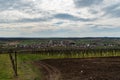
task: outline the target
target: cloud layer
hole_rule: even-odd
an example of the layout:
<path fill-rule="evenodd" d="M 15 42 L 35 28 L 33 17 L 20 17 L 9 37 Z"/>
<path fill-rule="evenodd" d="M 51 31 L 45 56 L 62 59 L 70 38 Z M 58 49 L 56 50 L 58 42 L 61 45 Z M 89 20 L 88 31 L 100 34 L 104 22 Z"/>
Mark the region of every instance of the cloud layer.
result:
<path fill-rule="evenodd" d="M 120 22 L 119 24 L 120 18 L 120 0 L 0 0 L 0 36 L 3 37 L 100 37 L 109 36 L 120 37 L 120 31 L 119 33 L 120 27 Z"/>

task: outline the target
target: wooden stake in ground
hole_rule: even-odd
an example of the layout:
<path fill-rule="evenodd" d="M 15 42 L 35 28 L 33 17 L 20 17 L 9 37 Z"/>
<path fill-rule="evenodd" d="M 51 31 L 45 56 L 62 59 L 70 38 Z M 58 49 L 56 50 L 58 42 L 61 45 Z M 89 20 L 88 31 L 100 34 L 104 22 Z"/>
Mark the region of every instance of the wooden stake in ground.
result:
<path fill-rule="evenodd" d="M 9 53 L 10 60 L 12 64 L 12 66 L 14 73 L 15 77 L 19 76 L 18 75 L 17 70 L 17 52 L 15 51 L 10 50 Z"/>

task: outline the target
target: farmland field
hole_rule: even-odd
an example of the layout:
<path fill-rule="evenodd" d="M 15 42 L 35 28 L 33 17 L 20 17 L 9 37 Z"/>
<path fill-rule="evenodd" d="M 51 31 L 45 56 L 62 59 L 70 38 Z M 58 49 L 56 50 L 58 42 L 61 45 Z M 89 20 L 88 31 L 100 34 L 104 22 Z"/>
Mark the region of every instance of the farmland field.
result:
<path fill-rule="evenodd" d="M 118 38 L 48 38 L 42 39 L 44 38 L 39 39 L 35 38 L 0 38 L 0 80 L 48 80 L 96 80 L 100 79 L 101 80 L 108 80 L 112 79 L 113 80 L 119 80 L 119 76 L 118 78 L 119 73 L 120 72 L 116 73 L 119 66 L 119 62 L 120 50 L 120 39 Z M 11 58 L 9 54 L 14 54 L 12 55 L 17 54 L 17 59 L 14 58 L 14 60 L 17 60 L 17 66 L 13 68 L 13 64 Z M 105 74 L 105 73 L 109 75 L 112 74 L 116 78 L 111 77 L 108 79 L 109 76 L 100 76 L 101 74 Z M 95 70 L 99 70 L 98 74 L 96 71 L 95 73 L 99 76 L 93 74 L 89 75 L 90 72 L 91 74 L 91 70 L 94 71 Z M 105 71 L 106 66 L 108 68 L 108 72 L 102 73 L 100 71 Z M 18 76 L 15 76 L 15 71 L 16 67 L 17 67 Z M 113 67 L 114 72 L 109 72 L 109 67 L 112 70 Z M 94 67 L 98 65 L 98 68 Z M 107 57 L 112 57 L 110 58 L 105 58 Z M 98 77 L 98 79 L 95 78 Z M 105 62 L 104 64 L 102 63 Z M 90 63 L 92 64 L 87 64 Z M 111 66 L 114 65 L 116 66 Z M 87 72 L 84 71 L 86 70 Z M 83 76 L 86 75 L 88 76 Z"/>
<path fill-rule="evenodd" d="M 42 71 L 43 75 L 42 80 L 120 80 L 120 57 L 108 57 L 110 58 L 106 57 L 107 58 L 103 57 L 105 58 L 86 58 L 82 59 L 84 58 L 79 59 L 81 58 L 72 59 L 68 58 L 70 59 L 49 59 L 35 62 L 36 65 L 40 67 L 40 71 Z"/>
<path fill-rule="evenodd" d="M 91 61 L 92 61 L 92 59 L 88 59 L 88 60 L 82 60 L 82 59 L 80 59 L 80 62 L 78 58 L 84 58 L 84 59 L 88 58 L 88 57 L 91 58 L 91 57 L 110 57 L 110 56 L 120 56 L 120 53 L 119 52 L 114 54 L 113 53 L 103 53 L 103 54 L 100 54 L 98 53 L 98 54 L 95 53 L 95 54 L 94 53 L 91 53 L 89 54 L 88 53 L 86 54 L 84 53 L 84 55 L 83 54 L 74 53 L 70 55 L 66 55 L 66 54 L 45 54 L 44 52 L 43 54 L 18 54 L 17 58 L 18 57 L 18 77 L 15 77 L 13 76 L 15 74 L 13 73 L 12 66 L 8 54 L 0 54 L 0 61 L 2 61 L 0 62 L 0 80 L 44 80 L 42 79 L 44 77 L 44 73 L 46 73 L 46 72 L 43 72 L 44 70 L 41 68 L 40 67 L 39 64 L 41 64 L 41 60 L 43 62 L 45 61 L 45 64 L 47 63 L 48 64 L 54 68 L 54 67 L 57 67 L 55 68 L 56 70 L 57 70 L 57 73 L 61 73 L 62 72 L 61 70 L 66 71 L 64 70 L 65 68 L 63 70 L 62 67 L 65 67 L 66 66 L 66 69 L 68 71 L 68 73 L 70 73 L 70 75 L 67 76 L 71 76 L 71 74 L 77 75 L 77 72 L 76 73 L 74 71 L 77 71 L 73 69 L 73 71 L 72 68 L 74 68 L 75 67 L 75 69 L 79 68 L 80 65 L 81 65 L 81 60 L 82 60 L 83 63 L 85 62 L 85 64 L 87 64 L 87 62 L 86 61 L 93 63 Z M 109 59 L 114 60 L 114 61 L 112 61 L 113 64 L 115 63 L 117 65 L 117 63 L 119 63 L 119 59 L 118 59 L 119 57 L 116 58 L 113 58 L 113 59 L 112 58 Z M 77 63 L 78 65 L 77 66 L 75 61 L 77 60 L 71 59 L 71 58 L 77 58 L 78 61 L 78 63 Z M 62 78 L 63 80 L 67 80 L 66 75 L 63 75 L 63 77 Z M 71 67 L 72 72 L 69 72 L 69 68 L 67 68 L 67 66 Z M 52 69 L 53 71 L 51 73 L 53 73 L 54 72 L 54 69 Z M 69 62 L 72 62 L 70 65 Z M 71 65 L 75 65 L 73 67 Z M 73 76 L 73 78 L 77 76 Z M 58 63 L 58 64 L 55 64 L 55 63 Z M 76 80 L 79 80 L 79 79 L 76 79 Z M 101 59 L 100 61 L 102 60 L 102 58 Z M 66 62 L 68 60 L 68 62 Z M 58 69 L 56 69 L 56 68 L 58 68 Z M 103 59 L 104 62 L 104 59 Z M 98 63 L 99 63 L 99 60 Z M 107 63 L 110 64 L 110 63 Z M 55 71 L 56 74 L 56 71 Z M 67 79 L 70 80 L 70 79 Z M 50 59 L 48 60 L 48 59 Z M 59 60 L 59 59 L 61 59 Z M 64 59 L 62 60 L 62 59 Z M 49 62 L 49 61 L 51 61 Z M 64 65 L 64 64 L 66 64 Z M 107 67 L 105 66 L 105 67 Z M 63 72 L 63 73 L 65 73 Z M 68 77 L 68 78 L 70 78 Z M 47 59 L 47 60 L 46 60 Z M 115 59 L 115 60 L 114 59 Z M 40 61 L 40 62 L 39 62 Z M 109 61 L 108 61 L 109 62 Z M 74 62 L 75 62 L 75 63 Z M 114 63 L 113 62 L 114 62 Z M 68 63 L 68 64 L 67 64 Z M 102 65 L 102 64 L 101 64 Z M 104 66 L 104 65 L 103 66 Z M 108 66 L 109 67 L 109 66 Z M 59 70 L 58 70 L 59 69 Z M 67 69 L 68 69 L 68 70 Z M 115 71 L 116 72 L 116 71 Z M 67 73 L 67 72 L 66 72 Z M 73 72 L 73 73 L 72 73 Z M 57 75 L 56 75 L 57 76 Z M 58 79 L 58 78 L 57 78 Z M 48 80 L 49 80 L 49 79 Z M 53 79 L 54 80 L 54 79 Z M 83 80 L 84 80 L 84 79 Z M 103 80 L 104 80 L 104 79 Z"/>

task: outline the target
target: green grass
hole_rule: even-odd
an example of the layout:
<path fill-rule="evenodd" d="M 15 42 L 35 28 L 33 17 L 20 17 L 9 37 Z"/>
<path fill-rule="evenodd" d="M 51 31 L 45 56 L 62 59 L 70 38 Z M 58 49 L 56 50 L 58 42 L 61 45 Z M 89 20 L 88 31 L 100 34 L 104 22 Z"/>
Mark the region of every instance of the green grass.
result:
<path fill-rule="evenodd" d="M 12 72 L 11 66 L 8 55 L 6 54 L 2 55 L 0 55 L 0 80 L 8 80 L 12 79 L 12 75 L 13 71 Z"/>
<path fill-rule="evenodd" d="M 16 77 L 18 78 L 14 77 L 14 73 L 12 67 L 9 57 L 9 55 L 7 54 L 0 54 L 0 80 L 40 80 L 39 75 L 39 73 L 37 69 L 32 66 L 32 62 L 28 60 L 27 61 L 21 60 L 23 59 L 18 56 L 18 75 L 20 76 Z"/>
<path fill-rule="evenodd" d="M 19 74 L 18 78 L 16 78 L 12 75 L 14 74 L 12 68 L 11 61 L 10 63 L 9 55 L 7 54 L 0 54 L 0 80 L 40 80 L 40 71 L 34 66 L 32 62 L 35 61 L 44 59 L 48 59 L 63 58 L 80 58 L 95 57 L 101 57 L 116 56 L 120 56 L 120 52 L 119 52 L 115 54 L 111 53 L 93 54 L 94 53 L 85 54 L 71 53 L 71 55 L 61 54 L 51 54 L 53 55 L 49 54 L 44 54 L 46 53 L 42 54 L 18 54 L 18 76 Z"/>
<path fill-rule="evenodd" d="M 22 60 L 23 59 L 18 56 L 18 79 L 21 80 L 40 80 L 39 75 L 39 73 L 37 69 L 33 66 L 31 61 L 27 60 L 26 61 Z"/>

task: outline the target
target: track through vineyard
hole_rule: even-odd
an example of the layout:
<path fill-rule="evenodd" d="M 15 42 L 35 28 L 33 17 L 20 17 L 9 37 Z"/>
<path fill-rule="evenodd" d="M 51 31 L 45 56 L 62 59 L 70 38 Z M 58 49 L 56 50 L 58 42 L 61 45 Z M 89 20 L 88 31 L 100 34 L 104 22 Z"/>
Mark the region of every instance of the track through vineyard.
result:
<path fill-rule="evenodd" d="M 59 80 L 61 74 L 59 70 L 52 66 L 41 61 L 36 65 L 40 66 L 41 70 L 42 69 L 46 71 L 43 73 L 45 75 L 42 80 Z"/>
<path fill-rule="evenodd" d="M 103 57 L 105 58 L 86 58 L 78 59 L 80 58 L 74 59 L 49 59 L 38 61 L 35 62 L 35 66 L 36 64 L 38 68 L 39 66 L 41 73 L 42 71 L 42 80 L 120 80 L 120 57 L 105 57 L 107 58 Z"/>

